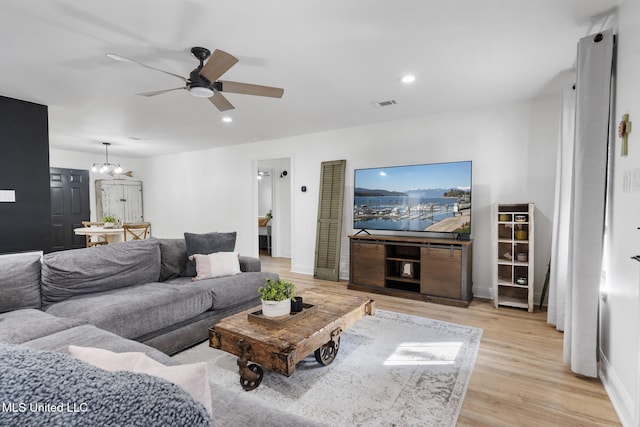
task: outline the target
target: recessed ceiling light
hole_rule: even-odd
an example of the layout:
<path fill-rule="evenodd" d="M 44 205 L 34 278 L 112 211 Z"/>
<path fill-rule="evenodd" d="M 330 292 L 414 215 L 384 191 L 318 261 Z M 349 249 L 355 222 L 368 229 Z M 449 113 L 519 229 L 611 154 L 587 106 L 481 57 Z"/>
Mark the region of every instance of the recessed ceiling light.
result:
<path fill-rule="evenodd" d="M 415 81 L 415 76 L 411 75 L 406 75 L 401 78 L 401 82 L 407 84 L 411 83 Z"/>
<path fill-rule="evenodd" d="M 222 121 L 226 123 L 230 123 L 234 120 L 231 117 L 227 116 L 226 116 L 222 118 Z"/>

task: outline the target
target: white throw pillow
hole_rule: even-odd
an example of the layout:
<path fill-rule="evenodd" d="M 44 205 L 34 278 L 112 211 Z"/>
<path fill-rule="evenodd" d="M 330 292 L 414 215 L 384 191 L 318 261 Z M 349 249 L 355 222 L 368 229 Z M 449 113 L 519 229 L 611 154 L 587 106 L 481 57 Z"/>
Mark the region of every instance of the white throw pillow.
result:
<path fill-rule="evenodd" d="M 193 281 L 211 278 L 234 275 L 240 273 L 239 256 L 239 252 L 218 252 L 206 255 L 198 254 L 192 255 L 188 258 L 196 261 L 196 271 L 197 275 L 193 278 Z"/>
<path fill-rule="evenodd" d="M 212 406 L 210 386 L 208 382 L 207 367 L 205 363 L 197 363 L 185 365 L 166 366 L 139 352 L 132 352 L 116 353 L 103 349 L 70 345 L 68 349 L 71 356 L 97 367 L 109 371 L 125 371 L 149 374 L 169 381 L 181 387 L 195 399 L 203 404 L 211 416 L 212 414 Z"/>

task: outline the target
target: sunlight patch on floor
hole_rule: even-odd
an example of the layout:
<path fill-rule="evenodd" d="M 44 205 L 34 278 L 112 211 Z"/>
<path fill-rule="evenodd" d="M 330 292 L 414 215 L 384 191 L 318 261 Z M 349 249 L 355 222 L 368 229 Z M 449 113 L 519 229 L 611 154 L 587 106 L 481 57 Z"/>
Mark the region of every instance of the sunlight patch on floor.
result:
<path fill-rule="evenodd" d="M 459 351 L 463 344 L 462 342 L 411 342 L 400 344 L 392 354 L 387 358 L 383 364 L 385 366 L 447 365 L 453 364 Z"/>

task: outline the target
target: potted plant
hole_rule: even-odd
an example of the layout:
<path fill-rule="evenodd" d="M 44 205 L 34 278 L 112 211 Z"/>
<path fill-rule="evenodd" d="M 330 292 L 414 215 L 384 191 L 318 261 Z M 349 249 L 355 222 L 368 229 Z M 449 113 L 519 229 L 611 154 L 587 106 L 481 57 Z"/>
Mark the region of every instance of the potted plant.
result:
<path fill-rule="evenodd" d="M 291 310 L 291 301 L 294 297 L 296 290 L 296 286 L 292 283 L 281 279 L 279 280 L 273 280 L 269 278 L 265 278 L 265 285 L 259 288 L 258 291 L 260 294 L 262 302 L 262 314 L 266 317 L 277 317 L 289 314 Z"/>
<path fill-rule="evenodd" d="M 108 215 L 104 217 L 103 216 L 104 228 L 113 228 L 116 226 L 117 220 L 115 217 Z"/>

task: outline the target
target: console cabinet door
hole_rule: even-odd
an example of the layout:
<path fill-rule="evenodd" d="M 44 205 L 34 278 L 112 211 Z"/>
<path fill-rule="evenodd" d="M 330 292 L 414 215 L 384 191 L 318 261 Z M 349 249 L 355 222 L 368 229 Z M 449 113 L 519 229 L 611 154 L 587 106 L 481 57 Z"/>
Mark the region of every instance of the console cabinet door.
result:
<path fill-rule="evenodd" d="M 385 287 L 385 245 L 374 243 L 358 242 L 352 242 L 351 259 L 351 283 L 365 285 L 381 287 Z"/>
<path fill-rule="evenodd" d="M 446 247 L 436 247 L 430 246 L 421 248 L 421 293 L 436 296 L 450 298 L 461 299 L 462 295 L 461 286 L 462 260 L 462 256 L 460 248 L 456 246 Z"/>

